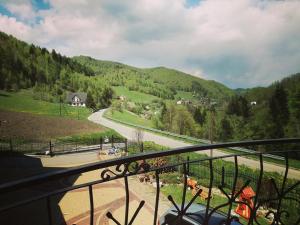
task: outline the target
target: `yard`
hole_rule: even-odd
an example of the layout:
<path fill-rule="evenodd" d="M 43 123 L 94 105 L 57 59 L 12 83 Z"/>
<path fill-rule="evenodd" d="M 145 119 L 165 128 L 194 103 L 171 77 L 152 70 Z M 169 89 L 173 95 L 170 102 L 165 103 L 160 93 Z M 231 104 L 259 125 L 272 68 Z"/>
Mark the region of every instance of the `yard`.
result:
<path fill-rule="evenodd" d="M 59 103 L 52 103 L 33 99 L 33 94 L 31 90 L 22 90 L 18 92 L 10 92 L 0 91 L 0 109 L 5 110 L 21 112 L 25 112 L 42 115 L 52 116 L 56 116 L 56 117 L 60 116 L 60 111 L 62 117 L 77 119 L 86 119 L 91 113 L 88 108 L 80 107 L 74 107 L 64 104 L 60 105 Z"/>

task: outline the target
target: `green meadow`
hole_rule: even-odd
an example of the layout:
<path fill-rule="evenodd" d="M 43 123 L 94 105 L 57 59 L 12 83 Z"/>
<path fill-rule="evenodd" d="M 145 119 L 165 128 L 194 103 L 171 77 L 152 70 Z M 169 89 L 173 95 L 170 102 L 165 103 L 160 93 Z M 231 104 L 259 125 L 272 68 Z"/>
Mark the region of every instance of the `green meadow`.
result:
<path fill-rule="evenodd" d="M 113 87 L 113 88 L 117 96 L 124 96 L 128 99 L 126 100 L 132 101 L 138 103 L 149 103 L 154 100 L 159 98 L 153 95 L 146 94 L 141 92 L 133 91 L 128 90 L 126 87 L 117 86 Z"/>
<path fill-rule="evenodd" d="M 34 99 L 33 94 L 31 90 L 22 90 L 18 92 L 10 92 L 0 91 L 0 109 L 12 111 L 32 113 L 35 114 L 51 116 L 60 116 L 60 103 L 52 103 L 44 101 Z M 86 119 L 92 112 L 87 108 L 81 108 L 73 107 L 62 103 L 61 108 L 61 116 L 64 117 L 76 119 Z"/>
<path fill-rule="evenodd" d="M 122 112 L 114 110 L 113 113 L 111 110 L 106 113 L 106 116 L 113 119 L 118 120 L 122 122 L 130 123 L 134 125 L 137 125 L 147 127 L 153 127 L 152 121 L 150 120 L 145 119 L 139 116 L 128 111 L 124 110 Z"/>

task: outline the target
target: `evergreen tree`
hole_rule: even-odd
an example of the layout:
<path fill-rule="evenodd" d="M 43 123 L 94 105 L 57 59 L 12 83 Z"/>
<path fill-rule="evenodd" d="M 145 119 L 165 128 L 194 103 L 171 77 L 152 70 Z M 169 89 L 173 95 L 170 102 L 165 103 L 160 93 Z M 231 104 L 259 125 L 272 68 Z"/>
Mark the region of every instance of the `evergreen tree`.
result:
<path fill-rule="evenodd" d="M 289 112 L 288 107 L 287 94 L 283 87 L 279 84 L 277 84 L 273 93 L 269 100 L 269 108 L 271 116 L 273 122 L 273 126 L 272 128 L 273 130 L 271 136 L 274 138 L 280 138 L 284 137 L 284 128 L 289 120 Z"/>
<path fill-rule="evenodd" d="M 205 121 L 206 112 L 204 109 L 202 112 L 201 107 L 197 107 L 195 110 L 194 115 L 194 120 L 202 126 L 203 126 L 203 125 Z"/>
<path fill-rule="evenodd" d="M 219 140 L 223 141 L 227 141 L 227 140 L 231 139 L 233 132 L 231 125 L 229 120 L 225 118 L 223 118 L 220 123 L 219 138 Z"/>
<path fill-rule="evenodd" d="M 93 109 L 97 108 L 96 107 L 96 105 L 92 96 L 90 92 L 87 93 L 86 103 L 86 107 Z"/>

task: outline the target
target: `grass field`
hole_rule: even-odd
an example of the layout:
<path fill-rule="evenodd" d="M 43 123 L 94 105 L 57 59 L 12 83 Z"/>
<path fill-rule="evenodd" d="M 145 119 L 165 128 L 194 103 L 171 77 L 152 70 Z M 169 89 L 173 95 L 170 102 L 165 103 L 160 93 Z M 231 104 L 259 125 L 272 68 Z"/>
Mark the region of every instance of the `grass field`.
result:
<path fill-rule="evenodd" d="M 122 111 L 124 112 L 116 111 L 116 109 L 113 113 L 110 111 L 107 112 L 106 115 L 107 116 L 113 119 L 114 119 L 125 122 L 130 123 L 136 125 L 148 127 L 153 127 L 152 121 L 150 120 L 145 119 L 138 116 L 125 110 Z"/>
<path fill-rule="evenodd" d="M 97 125 L 87 120 L 87 118 L 91 113 L 89 109 L 73 107 L 66 105 L 62 106 L 62 114 L 60 117 L 60 105 L 57 103 L 52 103 L 33 99 L 31 90 L 23 90 L 19 92 L 8 92 L 0 91 L 0 118 L 1 122 L 0 131 L 0 138 L 3 139 L 32 140 L 38 140 L 43 141 L 51 139 L 60 139 L 68 141 L 87 141 L 96 137 L 105 136 L 120 136 L 117 132 L 99 125 Z"/>
<path fill-rule="evenodd" d="M 175 99 L 180 99 L 189 100 L 196 101 L 198 100 L 194 95 L 193 97 L 193 93 L 189 92 L 181 91 L 177 91 L 177 94 L 175 95 Z"/>
<path fill-rule="evenodd" d="M 56 103 L 52 103 L 33 99 L 31 90 L 22 90 L 18 92 L 8 92 L 0 91 L 0 109 L 12 111 L 33 113 L 41 115 L 54 116 L 60 116 L 60 104 Z M 61 112 L 62 112 L 62 117 L 77 119 L 85 119 L 91 114 L 90 110 L 86 108 L 82 108 L 72 107 L 68 105 L 63 104 Z"/>
<path fill-rule="evenodd" d="M 269 162 L 274 164 L 276 165 L 280 165 L 285 166 L 285 160 L 279 160 L 271 158 L 265 157 L 262 159 L 266 162 Z M 300 161 L 296 159 L 289 158 L 288 163 L 289 161 L 289 168 L 297 169 L 300 170 Z M 236 154 L 238 154 L 241 152 L 236 150 L 230 149 L 226 149 L 222 148 L 224 149 L 219 149 L 225 152 Z M 248 156 L 244 156 L 244 157 L 252 159 L 258 160 L 258 157 L 256 156 L 246 155 Z"/>
<path fill-rule="evenodd" d="M 158 99 L 158 97 L 151 95 L 135 91 L 131 91 L 126 88 L 126 87 L 117 86 L 112 88 L 114 89 L 114 90 L 118 96 L 122 96 L 121 95 L 125 96 L 128 100 L 138 103 L 149 103 L 153 100 Z"/>

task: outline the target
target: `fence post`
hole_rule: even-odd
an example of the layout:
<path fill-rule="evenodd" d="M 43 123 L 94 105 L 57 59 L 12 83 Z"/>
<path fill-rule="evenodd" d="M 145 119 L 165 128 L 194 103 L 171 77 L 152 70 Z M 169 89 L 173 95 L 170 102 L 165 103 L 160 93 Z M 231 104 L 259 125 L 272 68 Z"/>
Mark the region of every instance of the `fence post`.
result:
<path fill-rule="evenodd" d="M 12 140 L 10 137 L 10 143 L 9 141 L 10 145 L 10 151 L 13 151 L 13 147 Z"/>
<path fill-rule="evenodd" d="M 140 147 L 140 152 L 144 152 L 144 147 L 143 142 L 141 142 Z"/>
<path fill-rule="evenodd" d="M 51 157 L 53 156 L 52 147 L 53 147 L 52 144 L 51 139 L 49 142 L 49 153 Z"/>
<path fill-rule="evenodd" d="M 190 159 L 188 155 L 187 158 L 187 175 L 190 176 L 190 161 L 189 163 Z"/>
<path fill-rule="evenodd" d="M 128 141 L 126 137 L 125 142 L 125 151 L 127 154 L 128 150 Z"/>
<path fill-rule="evenodd" d="M 112 134 L 111 141 L 111 146 L 113 149 L 114 145 L 114 136 Z"/>
<path fill-rule="evenodd" d="M 100 137 L 100 150 L 103 150 L 103 139 L 104 138 Z"/>

